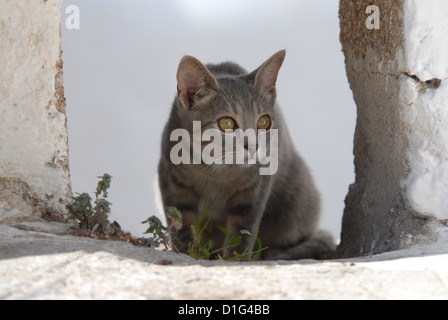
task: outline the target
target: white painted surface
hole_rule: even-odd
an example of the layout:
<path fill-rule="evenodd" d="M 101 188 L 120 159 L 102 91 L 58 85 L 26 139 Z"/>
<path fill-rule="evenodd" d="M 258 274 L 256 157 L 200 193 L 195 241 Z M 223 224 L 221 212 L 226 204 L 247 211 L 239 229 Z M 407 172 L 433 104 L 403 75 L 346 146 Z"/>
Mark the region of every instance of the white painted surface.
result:
<path fill-rule="evenodd" d="M 448 72 L 448 43 L 447 39 L 448 29 L 448 1 L 440 0 L 421 1 L 417 0 L 407 0 L 404 7 L 405 21 L 405 54 L 407 74 L 415 75 L 422 81 L 426 81 L 436 78 L 442 80 L 440 87 L 435 89 L 429 88 L 422 92 L 417 81 L 407 76 L 402 75 L 402 97 L 404 104 L 403 120 L 412 128 L 408 131 L 409 138 L 409 165 L 411 170 L 409 176 L 402 181 L 409 202 L 413 209 L 422 214 L 442 219 L 448 219 Z"/>
<path fill-rule="evenodd" d="M 62 208 L 58 200 L 65 198 L 70 192 L 70 187 L 68 170 L 59 164 L 68 160 L 67 133 L 65 123 L 65 114 L 56 109 L 55 87 L 56 65 L 60 58 L 60 0 L 39 1 L 19 0 L 12 1 L 0 0 L 0 163 L 0 178 L 17 178 L 29 185 L 33 193 L 41 199 L 49 199 L 48 204 L 57 208 Z"/>
<path fill-rule="evenodd" d="M 444 0 L 406 0 L 404 3 L 404 10 L 405 24 L 404 28 L 405 38 L 405 50 L 406 54 L 407 68 L 412 74 L 417 76 L 420 80 L 425 81 L 435 78 L 442 79 L 448 78 L 448 1 Z"/>
<path fill-rule="evenodd" d="M 409 109 L 406 113 L 406 121 L 412 125 L 412 129 L 409 133 L 409 163 L 412 171 L 404 182 L 409 202 L 417 212 L 442 219 L 448 218 L 448 108 L 447 100 L 448 94 L 448 81 L 443 82 L 439 88 L 427 90 L 424 94 L 419 95 L 415 80 L 404 76 L 402 80 L 407 96 Z"/>

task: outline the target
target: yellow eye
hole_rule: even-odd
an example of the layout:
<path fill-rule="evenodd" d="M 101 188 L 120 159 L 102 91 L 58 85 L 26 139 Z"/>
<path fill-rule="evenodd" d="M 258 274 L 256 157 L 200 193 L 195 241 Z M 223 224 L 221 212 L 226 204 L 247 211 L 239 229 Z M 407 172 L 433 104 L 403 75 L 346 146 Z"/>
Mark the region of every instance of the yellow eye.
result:
<path fill-rule="evenodd" d="M 257 126 L 258 126 L 258 129 L 264 129 L 266 130 L 270 128 L 271 124 L 271 120 L 269 116 L 266 115 L 259 118 Z"/>
<path fill-rule="evenodd" d="M 219 126 L 223 131 L 228 130 L 233 130 L 235 126 L 235 123 L 233 119 L 228 117 L 226 117 L 219 120 Z"/>

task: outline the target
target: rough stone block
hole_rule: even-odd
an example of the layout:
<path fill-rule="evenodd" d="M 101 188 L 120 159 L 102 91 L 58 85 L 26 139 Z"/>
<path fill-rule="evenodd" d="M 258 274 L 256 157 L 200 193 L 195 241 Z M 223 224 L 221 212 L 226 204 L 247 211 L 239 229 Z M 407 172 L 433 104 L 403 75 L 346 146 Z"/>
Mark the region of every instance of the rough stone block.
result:
<path fill-rule="evenodd" d="M 356 181 L 350 188 L 346 201 L 339 252 L 343 256 L 367 255 L 404 248 L 411 245 L 436 241 L 440 230 L 445 227 L 443 220 L 448 218 L 447 184 L 448 172 L 448 113 L 446 109 L 448 104 L 447 83 L 448 47 L 445 40 L 448 24 L 445 18 L 448 13 L 448 3 L 441 1 L 390 0 L 374 1 L 340 0 L 341 41 L 346 60 L 346 71 L 356 104 L 358 117 L 354 143 Z M 376 5 L 380 12 L 380 29 L 368 29 L 365 22 L 369 15 L 366 10 L 369 5 Z"/>
<path fill-rule="evenodd" d="M 0 220 L 38 215 L 45 211 L 64 211 L 64 201 L 71 195 L 68 160 L 68 139 L 67 135 L 60 40 L 61 12 L 61 4 L 59 0 L 38 1 L 20 0 L 0 0 L 0 175 Z"/>

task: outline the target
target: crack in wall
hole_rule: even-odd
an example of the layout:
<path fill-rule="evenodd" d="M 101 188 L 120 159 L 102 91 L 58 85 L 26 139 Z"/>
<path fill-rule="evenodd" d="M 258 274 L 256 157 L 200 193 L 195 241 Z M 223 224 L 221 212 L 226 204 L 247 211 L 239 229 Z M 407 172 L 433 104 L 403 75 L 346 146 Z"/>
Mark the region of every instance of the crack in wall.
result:
<path fill-rule="evenodd" d="M 416 81 L 419 86 L 419 91 L 420 95 L 425 93 L 427 89 L 437 89 L 441 86 L 442 82 L 442 79 L 435 78 L 425 81 L 419 80 L 418 76 L 410 74 L 406 72 L 402 74 Z"/>

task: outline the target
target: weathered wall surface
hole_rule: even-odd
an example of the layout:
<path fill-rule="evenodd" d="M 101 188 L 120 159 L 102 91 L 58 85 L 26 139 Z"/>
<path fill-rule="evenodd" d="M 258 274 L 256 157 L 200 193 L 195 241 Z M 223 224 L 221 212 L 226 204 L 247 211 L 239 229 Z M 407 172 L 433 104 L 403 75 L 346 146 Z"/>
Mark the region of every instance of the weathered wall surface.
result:
<path fill-rule="evenodd" d="M 448 29 L 448 2 L 444 0 L 369 0 L 340 0 L 341 40 L 346 60 L 347 75 L 357 107 L 358 116 L 354 147 L 356 179 L 347 196 L 339 251 L 342 256 L 368 255 L 406 247 L 418 243 L 427 243 L 436 241 L 448 218 L 448 46 L 446 39 Z M 71 194 L 68 161 L 68 149 L 60 40 L 61 0 L 0 0 L 0 222 L 23 217 L 38 217 L 47 212 L 54 213 L 63 212 L 65 202 Z M 366 28 L 366 7 L 375 4 L 380 10 L 380 29 Z"/>
<path fill-rule="evenodd" d="M 412 0 L 388 0 L 374 1 L 340 0 L 341 41 L 346 59 L 346 71 L 357 107 L 358 116 L 354 147 L 356 180 L 350 188 L 346 201 L 341 239 L 339 250 L 342 256 L 351 256 L 373 254 L 402 248 L 412 244 L 429 242 L 437 240 L 437 230 L 443 224 L 440 220 L 448 217 L 446 196 L 448 172 L 444 166 L 448 155 L 445 151 L 448 145 L 445 111 L 447 107 L 446 83 L 437 77 L 445 74 L 448 52 L 442 55 L 436 42 L 441 40 L 440 30 L 446 36 L 446 22 L 442 21 L 448 12 L 446 3 L 439 7 L 442 1 L 434 0 L 421 2 Z M 365 23 L 368 16 L 365 9 L 370 5 L 376 5 L 380 11 L 380 29 L 368 29 Z M 428 45 L 427 49 L 422 49 L 422 44 Z M 421 13 L 423 4 L 426 9 Z"/>
<path fill-rule="evenodd" d="M 407 111 L 402 120 L 412 128 L 408 133 L 409 144 L 408 155 L 410 167 L 409 175 L 402 182 L 412 209 L 426 215 L 442 219 L 448 219 L 448 43 L 447 39 L 448 29 L 448 1 L 436 0 L 425 1 L 407 0 L 404 6 L 405 19 L 404 23 L 405 45 L 405 66 L 407 74 L 412 76 L 400 78 L 402 102 Z"/>
<path fill-rule="evenodd" d="M 0 221 L 25 216 L 39 215 L 45 211 L 55 212 L 64 210 L 64 202 L 71 193 L 70 188 L 68 160 L 68 144 L 62 74 L 62 66 L 60 40 L 61 4 L 59 0 L 0 0 L 0 182 Z"/>

